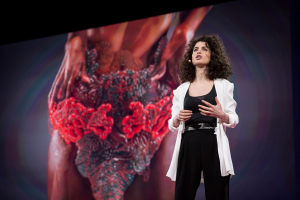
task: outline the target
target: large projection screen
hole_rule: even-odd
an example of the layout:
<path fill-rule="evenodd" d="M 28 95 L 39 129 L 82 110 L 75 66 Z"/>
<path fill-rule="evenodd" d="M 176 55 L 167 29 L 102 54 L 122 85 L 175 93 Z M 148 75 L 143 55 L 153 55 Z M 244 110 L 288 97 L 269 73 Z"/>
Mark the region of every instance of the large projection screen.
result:
<path fill-rule="evenodd" d="M 180 85 L 178 77 L 178 60 L 182 58 L 188 41 L 203 34 L 218 34 L 223 41 L 229 56 L 233 72 L 231 78 L 234 85 L 234 98 L 237 103 L 237 113 L 241 122 L 233 129 L 226 129 L 236 176 L 230 180 L 230 199 L 296 199 L 292 88 L 291 56 L 289 6 L 283 1 L 259 1 L 250 0 L 225 3 L 186 10 L 53 36 L 0 46 L 1 94 L 0 100 L 1 112 L 0 136 L 1 148 L 0 183 L 1 199 L 50 199 L 57 195 L 63 199 L 174 199 L 175 183 L 166 176 L 171 160 L 177 133 L 168 129 L 167 121 L 170 117 L 172 91 Z M 205 199 L 204 185 L 200 184 L 195 199 Z"/>

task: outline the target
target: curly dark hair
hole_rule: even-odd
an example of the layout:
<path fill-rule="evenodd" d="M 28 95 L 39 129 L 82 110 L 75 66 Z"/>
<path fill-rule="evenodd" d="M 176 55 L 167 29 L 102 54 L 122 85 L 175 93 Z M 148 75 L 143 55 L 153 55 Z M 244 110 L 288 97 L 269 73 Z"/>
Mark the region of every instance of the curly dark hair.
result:
<path fill-rule="evenodd" d="M 179 61 L 179 77 L 182 84 L 187 81 L 192 82 L 195 80 L 196 68 L 189 60 L 192 60 L 193 49 L 197 42 L 201 41 L 206 43 L 206 45 L 209 50 L 211 54 L 210 61 L 207 67 L 207 77 L 211 80 L 218 78 L 223 78 L 229 80 L 229 76 L 234 73 L 232 73 L 232 69 L 230 66 L 229 59 L 226 53 L 225 48 L 222 41 L 219 36 L 215 34 L 209 35 L 203 34 L 199 38 L 195 38 L 190 41 L 186 47 L 186 51 L 183 59 Z"/>

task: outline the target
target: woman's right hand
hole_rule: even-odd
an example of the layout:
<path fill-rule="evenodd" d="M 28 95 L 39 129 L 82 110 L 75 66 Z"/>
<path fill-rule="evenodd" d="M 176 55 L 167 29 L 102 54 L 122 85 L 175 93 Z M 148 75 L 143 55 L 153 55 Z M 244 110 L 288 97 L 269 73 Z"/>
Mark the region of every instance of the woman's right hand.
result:
<path fill-rule="evenodd" d="M 180 110 L 178 114 L 175 117 L 173 123 L 174 123 L 174 127 L 178 127 L 180 123 L 180 121 L 186 121 L 191 117 L 192 113 L 192 111 L 190 110 Z"/>

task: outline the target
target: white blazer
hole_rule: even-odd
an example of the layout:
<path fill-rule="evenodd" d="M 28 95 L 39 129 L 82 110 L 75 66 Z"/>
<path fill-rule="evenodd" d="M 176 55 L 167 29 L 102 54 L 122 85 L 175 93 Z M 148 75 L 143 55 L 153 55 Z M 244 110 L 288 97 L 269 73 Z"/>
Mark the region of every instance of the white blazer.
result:
<path fill-rule="evenodd" d="M 226 135 L 226 127 L 234 128 L 238 124 L 239 120 L 238 116 L 235 111 L 237 104 L 233 97 L 234 84 L 225 79 L 215 79 L 214 82 L 218 99 L 221 105 L 224 112 L 229 115 L 229 124 L 225 123 L 221 119 L 217 118 L 217 126 L 214 133 L 217 139 L 218 152 L 220 163 L 220 170 L 222 176 L 226 176 L 230 174 L 233 176 L 234 172 L 230 151 L 228 139 Z M 168 122 L 168 126 L 171 131 L 178 131 L 174 150 L 170 166 L 166 176 L 170 177 L 174 182 L 176 179 L 176 175 L 178 162 L 178 158 L 181 140 L 182 134 L 185 127 L 185 122 L 181 121 L 179 127 L 175 128 L 173 125 L 173 119 L 178 112 L 184 108 L 184 101 L 185 95 L 189 87 L 190 82 L 186 82 L 181 84 L 177 89 L 173 91 L 174 96 L 172 102 L 172 118 Z M 204 183 L 203 173 L 201 173 L 201 183 Z"/>

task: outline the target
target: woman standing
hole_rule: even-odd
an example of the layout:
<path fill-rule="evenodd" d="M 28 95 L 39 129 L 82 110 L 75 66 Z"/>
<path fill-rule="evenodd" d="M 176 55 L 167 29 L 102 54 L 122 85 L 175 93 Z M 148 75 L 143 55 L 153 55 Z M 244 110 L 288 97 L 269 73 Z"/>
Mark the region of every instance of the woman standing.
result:
<path fill-rule="evenodd" d="M 174 92 L 172 111 L 172 118 L 168 121 L 170 130 L 178 131 L 175 147 L 170 167 L 167 176 L 176 181 L 175 188 L 175 200 L 185 200 L 194 199 L 200 182 L 205 182 L 205 195 L 207 200 L 222 200 L 229 199 L 229 182 L 230 176 L 234 175 L 228 140 L 226 134 L 226 127 L 234 128 L 237 124 L 239 120 L 235 110 L 236 106 L 236 102 L 233 98 L 233 84 L 227 80 L 232 73 L 223 43 L 217 35 L 203 35 L 190 41 L 183 59 L 180 64 L 179 75 L 182 83 Z"/>

